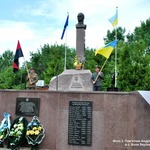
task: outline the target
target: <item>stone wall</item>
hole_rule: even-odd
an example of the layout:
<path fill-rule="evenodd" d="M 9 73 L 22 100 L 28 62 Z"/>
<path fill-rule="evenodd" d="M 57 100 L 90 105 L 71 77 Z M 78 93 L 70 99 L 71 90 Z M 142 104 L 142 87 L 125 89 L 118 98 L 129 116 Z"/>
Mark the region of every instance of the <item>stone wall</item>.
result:
<path fill-rule="evenodd" d="M 20 91 L 4 90 L 0 90 L 0 120 L 2 120 L 4 112 L 10 113 L 12 121 L 17 117 L 15 113 L 16 105 L 16 98 L 19 97 L 40 98 L 40 108 L 39 119 L 43 125 L 46 131 L 46 135 L 43 141 L 40 145 L 40 149 L 55 150 L 147 150 L 150 148 L 150 107 L 149 105 L 138 92 L 130 92 L 132 93 L 122 92 L 73 92 L 39 91 L 41 90 L 29 91 Z M 92 146 L 78 146 L 68 145 L 68 117 L 69 101 L 93 101 L 93 114 L 92 137 Z M 27 121 L 31 121 L 32 117 L 26 117 Z M 143 140 L 149 140 L 147 143 Z"/>

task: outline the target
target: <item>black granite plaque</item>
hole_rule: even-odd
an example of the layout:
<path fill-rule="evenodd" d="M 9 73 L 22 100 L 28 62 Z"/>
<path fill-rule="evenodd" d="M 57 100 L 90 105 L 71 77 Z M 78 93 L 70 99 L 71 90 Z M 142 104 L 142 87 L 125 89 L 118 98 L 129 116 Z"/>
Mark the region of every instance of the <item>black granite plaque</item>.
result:
<path fill-rule="evenodd" d="M 40 102 L 40 98 L 21 98 L 23 97 L 19 98 L 19 96 L 16 100 L 16 115 L 23 116 L 39 116 L 39 110 Z"/>
<path fill-rule="evenodd" d="M 91 146 L 92 144 L 92 101 L 70 101 L 69 104 L 69 113 L 68 130 L 68 144 L 73 145 Z"/>

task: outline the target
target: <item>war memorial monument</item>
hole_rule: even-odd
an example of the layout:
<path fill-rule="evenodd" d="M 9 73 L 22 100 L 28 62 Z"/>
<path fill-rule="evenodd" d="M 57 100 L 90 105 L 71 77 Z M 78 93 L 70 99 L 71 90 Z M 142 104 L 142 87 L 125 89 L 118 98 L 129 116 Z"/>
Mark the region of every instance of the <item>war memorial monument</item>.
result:
<path fill-rule="evenodd" d="M 49 90 L 70 91 L 92 91 L 93 88 L 91 80 L 91 72 L 90 70 L 86 70 L 84 69 L 85 57 L 85 34 L 86 26 L 84 23 L 84 15 L 83 13 L 79 13 L 77 17 L 78 21 L 78 22 L 76 25 L 76 61 L 74 64 L 76 69 L 65 70 L 53 80 L 50 82 L 49 86 Z"/>
<path fill-rule="evenodd" d="M 86 70 L 84 67 L 85 59 L 85 34 L 86 26 L 84 23 L 84 13 L 79 13 L 77 17 L 79 22 L 76 26 L 77 39 L 76 40 L 76 56 L 78 61 L 75 65 L 75 69 L 67 70 L 50 82 L 49 90 L 0 90 L 0 120 L 3 120 L 0 125 L 0 149 L 8 149 L 8 145 L 12 149 L 16 149 L 12 143 L 14 142 L 18 144 L 17 149 L 22 149 L 26 150 L 31 149 L 52 150 L 150 150 L 150 91 L 144 91 L 123 92 L 115 91 L 100 91 L 98 92 L 92 91 L 91 74 L 90 70 Z M 2 129 L 8 129 L 10 121 L 12 123 L 11 127 L 18 128 L 17 130 L 12 128 L 6 132 L 2 132 Z M 20 143 L 12 140 L 13 139 L 14 131 L 18 133 L 15 136 L 15 141 L 21 135 Z M 4 139 L 2 134 L 10 135 Z M 36 124 L 36 128 L 31 128 Z M 12 133 L 5 134 L 10 131 Z M 19 134 L 23 132 L 27 134 Z M 31 135 L 35 132 L 34 136 Z M 20 125 L 23 123 L 24 126 Z M 19 122 L 16 126 L 15 124 Z M 28 126 L 26 126 L 28 121 Z"/>

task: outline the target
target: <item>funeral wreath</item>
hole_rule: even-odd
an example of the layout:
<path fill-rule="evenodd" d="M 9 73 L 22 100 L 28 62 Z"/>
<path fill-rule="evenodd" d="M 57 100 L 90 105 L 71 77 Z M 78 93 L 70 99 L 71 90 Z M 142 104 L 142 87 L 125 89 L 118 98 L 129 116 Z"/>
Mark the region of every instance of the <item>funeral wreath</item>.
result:
<path fill-rule="evenodd" d="M 35 144 L 40 144 L 45 136 L 45 128 L 44 130 L 43 126 L 38 119 L 38 117 L 34 116 L 31 122 L 27 125 L 26 138 L 28 142 L 28 144 L 37 145 Z"/>

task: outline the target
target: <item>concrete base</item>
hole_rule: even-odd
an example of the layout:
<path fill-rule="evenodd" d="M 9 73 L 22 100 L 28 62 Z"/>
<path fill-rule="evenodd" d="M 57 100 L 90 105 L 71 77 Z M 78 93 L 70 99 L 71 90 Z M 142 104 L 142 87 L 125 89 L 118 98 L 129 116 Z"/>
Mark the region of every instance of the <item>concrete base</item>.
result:
<path fill-rule="evenodd" d="M 147 93 L 147 96 L 150 92 L 150 91 L 130 92 L 132 93 L 124 92 L 86 92 L 68 91 L 70 92 L 58 91 L 60 92 L 45 90 L 23 90 L 25 91 L 17 90 L 19 91 L 11 90 L 0 90 L 0 122 L 3 118 L 4 111 L 10 113 L 12 122 L 17 117 L 15 113 L 16 107 L 16 97 L 40 98 L 39 120 L 45 129 L 46 136 L 42 142 L 39 146 L 40 150 L 150 150 L 150 106 L 141 93 Z M 68 125 L 69 103 L 71 101 L 92 101 L 93 103 L 92 140 L 92 146 L 82 146 L 68 145 Z M 30 122 L 32 119 L 32 117 L 24 117 Z M 7 138 L 4 144 L 4 148 L 8 147 L 7 146 Z M 21 148 L 27 145 L 21 145 Z M 28 148 L 32 147 L 29 144 Z"/>
<path fill-rule="evenodd" d="M 93 90 L 93 86 L 91 80 L 91 74 L 92 74 L 90 70 L 76 70 L 72 69 L 70 70 L 66 70 L 62 73 L 51 80 L 49 86 L 49 90 L 56 91 L 86 91 L 91 91 Z"/>

